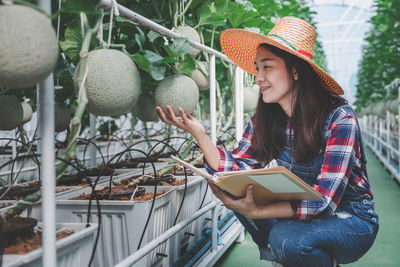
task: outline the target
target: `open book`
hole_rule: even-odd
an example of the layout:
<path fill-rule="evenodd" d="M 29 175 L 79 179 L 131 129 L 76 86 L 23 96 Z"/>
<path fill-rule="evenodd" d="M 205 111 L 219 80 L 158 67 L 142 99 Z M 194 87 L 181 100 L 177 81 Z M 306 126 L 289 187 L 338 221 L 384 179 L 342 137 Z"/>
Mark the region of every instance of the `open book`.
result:
<path fill-rule="evenodd" d="M 255 203 L 260 205 L 272 202 L 286 200 L 323 200 L 322 194 L 306 183 L 294 174 L 282 166 L 252 170 L 225 172 L 217 172 L 213 175 L 210 174 L 174 156 L 171 156 L 172 159 L 193 171 L 195 174 L 203 177 L 223 190 L 239 198 L 245 196 L 248 185 L 253 184 L 253 194 Z"/>

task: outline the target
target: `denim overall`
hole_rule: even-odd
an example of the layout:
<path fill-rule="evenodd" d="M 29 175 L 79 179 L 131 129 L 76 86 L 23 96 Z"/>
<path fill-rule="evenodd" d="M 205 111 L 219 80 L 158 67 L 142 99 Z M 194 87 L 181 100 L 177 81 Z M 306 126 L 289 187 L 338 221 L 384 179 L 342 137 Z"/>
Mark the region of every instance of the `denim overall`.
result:
<path fill-rule="evenodd" d="M 324 212 L 310 221 L 301 221 L 290 219 L 250 219 L 238 213 L 235 213 L 239 220 L 250 234 L 260 250 L 260 259 L 269 260 L 274 260 L 293 267 L 333 266 L 334 261 L 345 264 L 358 260 L 373 244 L 379 227 L 378 216 L 374 210 L 374 202 L 368 194 L 361 195 L 348 183 L 339 205 L 334 213 Z M 286 167 L 311 186 L 318 183 L 317 178 L 321 171 L 324 157 L 323 153 L 317 154 L 311 162 L 299 164 L 292 158 L 288 147 L 285 147 L 277 160 L 278 164 Z M 362 166 L 366 177 L 366 159 L 362 141 L 359 133 Z M 324 134 L 327 128 L 338 107 L 330 112 L 324 126 Z M 345 108 L 350 106 L 346 105 L 339 108 Z M 351 175 L 355 175 L 352 171 Z"/>

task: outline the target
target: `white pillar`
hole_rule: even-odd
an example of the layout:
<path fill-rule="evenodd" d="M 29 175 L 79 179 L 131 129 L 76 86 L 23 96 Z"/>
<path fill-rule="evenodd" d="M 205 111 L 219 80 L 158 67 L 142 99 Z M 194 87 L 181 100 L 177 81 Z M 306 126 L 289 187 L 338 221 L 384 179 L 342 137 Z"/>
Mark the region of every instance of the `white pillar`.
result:
<path fill-rule="evenodd" d="M 238 141 L 240 141 L 242 137 L 243 131 L 243 78 L 244 74 L 243 70 L 238 67 L 236 67 L 235 72 L 235 113 L 236 139 Z"/>
<path fill-rule="evenodd" d="M 43 232 L 42 236 L 43 246 L 43 267 L 52 267 L 56 266 L 56 236 L 55 213 L 55 170 L 54 127 L 54 85 L 53 74 L 51 73 L 46 79 L 39 84 L 39 101 L 40 105 L 39 116 L 39 127 L 41 135 L 41 143 L 40 141 L 42 155 L 41 158 L 41 164 L 42 200 L 42 212 Z M 38 3 L 40 8 L 51 14 L 51 0 L 39 0 Z"/>
<path fill-rule="evenodd" d="M 217 141 L 216 134 L 216 123 L 217 119 L 216 106 L 216 78 L 215 59 L 215 55 L 211 53 L 210 58 L 210 67 L 209 65 L 210 73 L 209 77 L 210 81 L 210 130 L 211 140 L 214 145 L 216 145 L 216 139 Z"/>

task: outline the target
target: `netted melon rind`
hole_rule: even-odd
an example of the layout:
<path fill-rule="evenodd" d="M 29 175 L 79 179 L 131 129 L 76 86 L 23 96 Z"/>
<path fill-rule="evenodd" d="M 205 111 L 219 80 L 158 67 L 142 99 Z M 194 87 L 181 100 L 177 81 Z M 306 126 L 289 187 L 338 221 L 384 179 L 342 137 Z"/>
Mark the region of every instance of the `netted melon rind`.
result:
<path fill-rule="evenodd" d="M 166 114 L 170 114 L 169 113 L 166 108 L 167 105 L 171 106 L 176 116 L 180 116 L 179 107 L 183 108 L 185 114 L 190 114 L 196 109 L 199 99 L 199 92 L 198 88 L 196 84 L 190 77 L 180 74 L 175 74 L 164 79 L 159 83 L 156 89 L 155 94 L 156 105 L 161 107 Z"/>
<path fill-rule="evenodd" d="M 54 68 L 56 64 L 58 53 L 58 46 L 55 32 L 48 18 L 43 14 L 31 8 L 20 5 L 2 5 L 0 9 L 0 84 L 8 88 L 26 88 L 34 85 L 46 78 Z"/>

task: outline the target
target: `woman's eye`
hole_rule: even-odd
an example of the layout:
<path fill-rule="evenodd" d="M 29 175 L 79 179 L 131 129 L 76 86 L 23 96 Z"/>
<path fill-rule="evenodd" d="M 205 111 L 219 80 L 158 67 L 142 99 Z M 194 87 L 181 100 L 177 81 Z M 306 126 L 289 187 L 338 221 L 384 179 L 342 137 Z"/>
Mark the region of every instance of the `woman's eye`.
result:
<path fill-rule="evenodd" d="M 270 66 L 264 66 L 264 69 L 270 68 Z"/>

